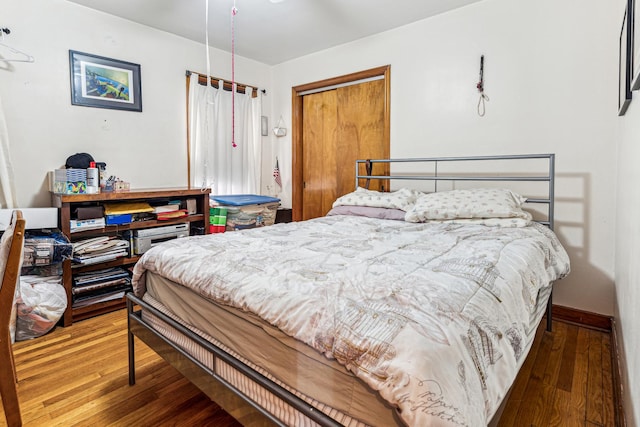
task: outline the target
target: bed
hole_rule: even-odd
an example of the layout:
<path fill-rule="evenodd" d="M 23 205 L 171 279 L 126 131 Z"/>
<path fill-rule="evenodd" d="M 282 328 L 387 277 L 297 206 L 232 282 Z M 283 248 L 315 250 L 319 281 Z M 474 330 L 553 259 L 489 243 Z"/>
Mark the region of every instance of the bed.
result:
<path fill-rule="evenodd" d="M 134 266 L 134 294 L 128 295 L 130 385 L 135 383 L 135 336 L 149 345 L 244 425 L 451 426 L 486 425 L 498 418 L 501 406 L 530 348 L 537 328 L 546 311 L 549 330 L 552 283 L 569 273 L 569 258 L 553 232 L 554 154 L 356 161 L 356 190 L 337 199 L 331 212 L 325 217 L 231 233 L 176 239 L 153 248 Z M 506 181 L 533 193 L 527 198 L 504 186 Z M 363 187 L 377 179 L 379 188 L 400 188 L 393 191 L 373 191 Z M 430 183 L 430 189 L 405 187 L 404 182 Z M 486 171 L 497 163 L 517 166 L 499 167 L 500 173 Z M 527 205 L 543 206 L 531 210 L 521 209 Z M 534 172 L 542 163 L 544 172 Z"/>

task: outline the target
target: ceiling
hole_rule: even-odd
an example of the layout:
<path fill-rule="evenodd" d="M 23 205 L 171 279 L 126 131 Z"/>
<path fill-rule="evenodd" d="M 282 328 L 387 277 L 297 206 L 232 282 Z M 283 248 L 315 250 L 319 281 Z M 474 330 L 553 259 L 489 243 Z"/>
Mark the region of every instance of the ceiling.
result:
<path fill-rule="evenodd" d="M 481 0 L 236 0 L 237 13 L 234 20 L 235 54 L 272 65 L 398 27 L 476 2 Z M 225 51 L 231 52 L 231 11 L 235 0 L 67 0 L 72 2 L 187 38 L 201 43 L 205 43 L 205 2 L 209 1 L 209 45 Z"/>

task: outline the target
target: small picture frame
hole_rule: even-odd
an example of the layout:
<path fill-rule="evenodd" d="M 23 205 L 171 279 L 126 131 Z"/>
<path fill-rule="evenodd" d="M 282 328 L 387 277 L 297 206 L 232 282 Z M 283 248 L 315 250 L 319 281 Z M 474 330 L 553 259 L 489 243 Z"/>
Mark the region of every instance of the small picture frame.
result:
<path fill-rule="evenodd" d="M 72 105 L 133 111 L 142 112 L 140 65 L 128 62 L 71 50 L 69 50 L 69 54 L 71 89 L 71 101 Z"/>
<path fill-rule="evenodd" d="M 633 0 L 627 0 L 627 6 L 625 9 L 619 40 L 619 80 L 618 103 L 618 116 L 624 115 L 632 99 L 631 84 L 631 54 L 632 44 L 631 32 L 633 5 Z"/>

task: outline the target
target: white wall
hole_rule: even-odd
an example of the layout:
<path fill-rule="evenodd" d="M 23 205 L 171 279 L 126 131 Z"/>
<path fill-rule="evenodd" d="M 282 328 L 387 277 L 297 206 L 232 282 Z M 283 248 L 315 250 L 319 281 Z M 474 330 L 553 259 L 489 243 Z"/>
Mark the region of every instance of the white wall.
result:
<path fill-rule="evenodd" d="M 238 57 L 237 80 L 267 88 L 266 110 L 271 109 L 270 128 L 281 113 L 289 129 L 291 125 L 291 87 L 391 63 L 391 153 L 393 157 L 551 152 L 557 153 L 557 232 L 571 254 L 573 274 L 556 285 L 555 303 L 608 315 L 613 314 L 614 243 L 615 155 L 613 135 L 616 127 L 618 13 L 608 2 L 575 0 L 529 2 L 522 0 L 487 0 L 404 27 L 271 67 Z M 130 181 L 135 188 L 186 185 L 185 112 L 184 69 L 203 70 L 205 66 L 203 45 L 60 0 L 0 0 L 4 25 L 12 28 L 11 43 L 37 57 L 35 64 L 14 63 L 10 71 L 1 70 L 0 92 L 6 112 L 21 207 L 49 205 L 45 173 L 61 165 L 69 154 L 85 150 L 108 164 L 108 170 Z M 70 105 L 68 63 L 69 48 L 142 64 L 143 113 L 138 113 L 74 106 Z M 271 171 L 278 155 L 285 189 L 279 193 L 285 205 L 291 204 L 291 133 L 285 138 L 266 137 L 263 146 L 263 190 L 273 194 Z M 479 55 L 485 54 L 485 89 L 490 98 L 485 118 L 476 114 Z M 230 71 L 229 54 L 212 49 L 213 74 L 228 78 Z"/>
<path fill-rule="evenodd" d="M 634 426 L 640 423 L 640 337 L 638 333 L 640 329 L 640 266 L 640 256 L 640 209 L 640 170 L 638 166 L 640 159 L 640 91 L 634 91 L 632 101 L 625 115 L 618 119 L 618 139 L 619 143 L 617 167 L 617 175 L 618 181 L 616 211 L 616 258 L 615 267 L 616 299 L 615 316 L 621 356 L 622 375 L 624 395 L 624 406 L 628 426 Z M 626 1 L 618 0 L 616 4 L 619 18 L 621 22 Z"/>
<path fill-rule="evenodd" d="M 282 113 L 291 122 L 291 87 L 391 63 L 391 156 L 395 157 L 556 152 L 557 156 L 556 230 L 571 256 L 573 271 L 568 278 L 556 284 L 555 303 L 607 315 L 613 314 L 614 243 L 615 153 L 613 136 L 616 124 L 618 15 L 608 2 L 593 0 L 538 1 L 512 0 L 486 0 L 404 27 L 274 66 L 273 115 Z M 478 70 L 480 54 L 485 54 L 485 90 L 490 99 L 485 117 L 479 117 L 476 111 Z M 291 139 L 273 142 L 272 152 L 285 159 L 283 178 L 290 196 Z"/>
<path fill-rule="evenodd" d="M 2 24 L 12 30 L 5 42 L 36 57 L 36 63 L 11 63 L 10 69 L 0 69 L 0 96 L 5 110 L 20 207 L 38 207 L 50 205 L 46 176 L 47 172 L 63 165 L 68 156 L 77 152 L 88 152 L 98 161 L 106 161 L 108 172 L 130 182 L 134 188 L 187 186 L 185 70 L 206 72 L 205 45 L 61 0 L 0 0 Z M 69 49 L 141 64 L 143 113 L 74 106 L 70 103 Z M 236 61 L 236 81 L 270 89 L 271 75 L 270 66 L 237 56 Z M 211 48 L 211 75 L 231 79 L 230 54 Z M 7 64 L 0 61 L 0 68 Z"/>

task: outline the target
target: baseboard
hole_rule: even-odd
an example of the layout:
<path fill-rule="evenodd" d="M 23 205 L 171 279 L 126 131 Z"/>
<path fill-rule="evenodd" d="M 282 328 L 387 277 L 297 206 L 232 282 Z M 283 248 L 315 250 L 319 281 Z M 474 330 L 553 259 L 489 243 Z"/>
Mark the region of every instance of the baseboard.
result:
<path fill-rule="evenodd" d="M 611 346 L 612 375 L 613 387 L 613 393 L 615 413 L 615 427 L 626 427 L 627 425 L 626 418 L 623 406 L 623 393 L 622 376 L 620 360 L 620 356 L 617 333 L 617 330 L 615 326 L 615 319 L 612 319 Z"/>
<path fill-rule="evenodd" d="M 586 327 L 600 330 L 608 332 L 611 332 L 612 328 L 612 317 L 590 312 L 580 310 L 573 308 L 556 305 L 553 305 L 552 310 L 552 316 L 554 320 L 562 321 L 575 324 Z"/>

